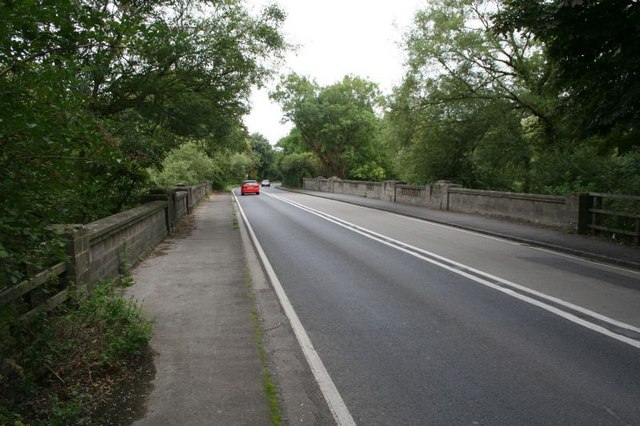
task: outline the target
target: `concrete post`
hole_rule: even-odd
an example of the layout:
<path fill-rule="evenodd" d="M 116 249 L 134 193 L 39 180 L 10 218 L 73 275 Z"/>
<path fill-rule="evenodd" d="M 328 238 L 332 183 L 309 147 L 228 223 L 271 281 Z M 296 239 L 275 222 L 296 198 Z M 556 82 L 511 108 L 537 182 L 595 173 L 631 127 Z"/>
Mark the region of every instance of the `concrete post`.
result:
<path fill-rule="evenodd" d="M 335 191 L 335 183 L 339 181 L 341 181 L 341 179 L 336 176 L 333 176 L 328 179 L 328 188 L 329 192 L 334 193 Z"/>
<path fill-rule="evenodd" d="M 382 183 L 382 190 L 381 199 L 390 202 L 396 202 L 396 185 L 405 183 L 398 180 L 387 180 Z"/>
<path fill-rule="evenodd" d="M 86 229 L 83 225 L 64 225 L 64 233 L 68 241 L 65 250 L 68 257 L 67 272 L 67 279 L 76 283 L 76 286 L 79 291 L 88 293 L 92 291 L 93 287 L 91 280 L 91 262 L 90 241 L 88 233 Z"/>
<path fill-rule="evenodd" d="M 172 193 L 164 189 L 158 189 L 153 189 L 147 194 L 142 198 L 144 202 L 160 201 L 164 201 L 168 204 L 165 208 L 165 220 L 167 231 L 167 233 L 171 233 L 173 229 L 174 223 L 175 210 L 173 198 Z"/>
<path fill-rule="evenodd" d="M 437 182 L 432 186 L 433 192 L 432 194 L 433 198 L 433 206 L 438 208 L 441 210 L 449 210 L 449 189 L 454 188 L 460 188 L 462 185 L 455 184 L 449 181 L 442 180 Z"/>
<path fill-rule="evenodd" d="M 175 203 L 175 194 L 178 192 L 186 192 L 187 194 L 187 200 L 186 204 L 187 210 L 187 214 L 191 214 L 191 192 L 189 188 L 184 185 L 177 185 L 172 191 L 172 192 L 174 196 L 174 205 Z"/>
<path fill-rule="evenodd" d="M 195 198 L 195 187 L 193 186 L 189 186 L 188 189 L 188 214 L 192 214 L 194 210 L 194 207 L 196 203 Z"/>
<path fill-rule="evenodd" d="M 588 226 L 590 218 L 589 210 L 590 204 L 590 198 L 589 193 L 571 193 L 566 197 L 567 220 L 567 224 L 570 230 L 580 234 L 584 234 L 588 232 Z"/>

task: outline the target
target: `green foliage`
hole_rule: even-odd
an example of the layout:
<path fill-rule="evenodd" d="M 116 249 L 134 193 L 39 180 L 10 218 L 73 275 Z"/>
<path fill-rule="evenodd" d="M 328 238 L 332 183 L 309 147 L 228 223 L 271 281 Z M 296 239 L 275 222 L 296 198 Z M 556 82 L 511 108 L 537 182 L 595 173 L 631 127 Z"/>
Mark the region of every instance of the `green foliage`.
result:
<path fill-rule="evenodd" d="M 221 182 L 223 172 L 220 165 L 213 159 L 209 157 L 201 144 L 193 141 L 189 141 L 170 151 L 163 161 L 161 171 L 151 170 L 149 172 L 153 184 L 160 188 L 167 188 L 174 187 L 179 184 L 190 185 L 200 183 L 206 180 L 210 180 L 216 182 Z"/>
<path fill-rule="evenodd" d="M 306 177 L 308 178 L 317 176 L 321 168 L 320 160 L 313 154 L 308 152 L 303 154 L 294 153 L 284 156 L 281 160 L 279 167 L 283 177 L 283 185 L 288 187 L 297 188 L 302 186 L 302 179 Z"/>
<path fill-rule="evenodd" d="M 322 164 L 324 174 L 345 178 L 373 178 L 385 175 L 384 167 L 385 161 L 380 158 L 379 140 L 380 120 L 375 111 L 382 106 L 381 95 L 376 85 L 358 77 L 347 76 L 340 82 L 323 88 L 308 79 L 294 74 L 283 78 L 276 91 L 271 96 L 280 103 L 287 119 L 295 124 L 296 134 L 285 141 L 287 145 L 299 144 L 298 152 L 306 150 L 315 154 Z"/>
<path fill-rule="evenodd" d="M 251 146 L 253 151 L 259 159 L 256 169 L 256 175 L 258 179 L 270 179 L 274 177 L 278 174 L 276 166 L 276 152 L 268 141 L 263 135 L 257 133 L 251 134 Z"/>
<path fill-rule="evenodd" d="M 492 1 L 439 0 L 416 14 L 415 24 L 407 38 L 408 72 L 402 85 L 395 89 L 387 119 L 387 143 L 396 148 L 397 154 L 394 164 L 396 175 L 409 182 L 422 184 L 442 179 L 453 180 L 466 186 L 510 190 L 528 187 L 527 170 L 531 155 L 529 141 L 525 141 L 520 123 L 525 117 L 534 117 L 539 138 L 533 141 L 543 147 L 553 144 L 557 137 L 556 105 L 547 89 L 548 72 L 540 55 L 540 51 L 526 34 L 499 37 L 491 32 L 489 14 L 496 5 Z"/>
<path fill-rule="evenodd" d="M 126 367 L 127 361 L 138 356 L 147 345 L 151 335 L 151 324 L 142 317 L 140 308 L 123 296 L 115 283 L 105 283 L 97 286 L 89 297 L 77 299 L 51 313 L 44 313 L 29 322 L 19 321 L 11 307 L 2 309 L 3 325 L 0 346 L 0 423 L 4 424 L 19 419 L 33 423 L 41 421 L 51 424 L 68 424 L 77 422 L 91 413 L 100 402 L 92 385 L 104 380 L 118 370 Z"/>
<path fill-rule="evenodd" d="M 248 111 L 247 100 L 251 87 L 264 81 L 286 47 L 278 29 L 284 19 L 283 12 L 275 6 L 268 7 L 255 17 L 250 16 L 239 0 L 151 1 L 136 2 L 135 7 L 129 2 L 60 0 L 55 2 L 17 1 L 0 1 L 0 155 L 0 288 L 23 279 L 29 270 L 38 270 L 37 257 L 47 262 L 59 256 L 47 246 L 51 236 L 46 226 L 56 223 L 85 223 L 130 207 L 149 180 L 145 170 L 160 166 L 166 154 L 185 138 L 203 140 L 208 151 L 242 148 L 246 137 L 241 118 Z"/>
<path fill-rule="evenodd" d="M 571 192 L 596 192 L 632 195 L 640 195 L 640 150 L 620 155 L 599 155 L 593 145 L 583 145 L 569 153 L 559 153 L 549 152 L 536 159 L 532 166 L 532 192 L 566 195 Z"/>
<path fill-rule="evenodd" d="M 257 179 L 256 171 L 259 160 L 258 156 L 253 153 L 234 153 L 230 159 L 230 167 L 228 177 L 228 182 L 233 182 L 238 183 L 242 180 L 247 178 L 252 179 Z"/>
<path fill-rule="evenodd" d="M 605 134 L 612 130 L 637 132 L 640 125 L 640 60 L 637 52 L 640 41 L 640 3 L 628 0 L 544 1 L 540 0 L 530 1 L 504 0 L 504 7 L 496 16 L 496 32 L 504 33 L 519 29 L 530 31 L 546 46 L 547 59 L 558 70 L 557 89 L 564 91 L 571 108 L 578 113 L 582 128 L 589 134 Z"/>
<path fill-rule="evenodd" d="M 287 155 L 295 153 L 300 154 L 306 152 L 305 143 L 299 130 L 295 126 L 287 135 L 280 139 L 276 145 L 276 148 L 280 149 L 283 155 Z"/>
<path fill-rule="evenodd" d="M 486 189 L 563 194 L 572 191 L 618 192 L 637 193 L 638 170 L 634 166 L 637 155 L 637 134 L 627 126 L 610 127 L 611 132 L 589 138 L 583 123 L 592 117 L 571 86 L 566 85 L 568 73 L 550 51 L 548 41 L 537 32 L 559 34 L 571 40 L 561 46 L 563 60 L 573 64 L 571 75 L 587 77 L 602 64 L 591 67 L 592 52 L 583 57 L 578 45 L 583 38 L 591 41 L 591 26 L 577 23 L 582 19 L 595 18 L 591 13 L 599 9 L 602 13 L 599 19 L 615 26 L 611 17 L 620 15 L 619 2 L 615 2 L 611 13 L 603 11 L 606 1 L 577 2 L 573 10 L 570 2 L 525 2 L 507 1 L 508 8 L 501 12 L 501 2 L 496 0 L 436 0 L 417 13 L 413 26 L 407 36 L 407 73 L 402 84 L 394 90 L 385 119 L 384 141 L 389 151 L 394 153 L 393 168 L 396 176 L 405 181 L 422 184 L 442 179 L 453 180 L 466 186 Z M 565 20 L 582 27 L 573 40 L 573 30 L 562 29 L 559 23 Z M 590 97 L 609 103 L 602 92 L 591 86 Z M 598 82 L 617 81 L 625 75 L 607 79 L 596 73 Z M 628 117 L 630 110 L 624 102 L 619 113 Z M 605 40 L 599 32 L 607 25 L 596 29 L 593 39 Z M 628 171 L 622 180 L 616 171 L 622 168 Z M 627 28 L 632 17 L 626 16 L 621 28 Z M 628 43 L 614 37 L 613 44 L 617 46 Z M 627 55 L 622 63 L 638 62 Z M 608 52 L 602 58 L 609 61 Z M 630 6 L 627 13 L 634 16 Z"/>
<path fill-rule="evenodd" d="M 258 155 L 253 152 L 246 153 L 242 152 L 233 152 L 227 149 L 217 150 L 211 158 L 207 153 L 201 142 L 189 141 L 171 151 L 162 163 L 160 171 L 154 170 L 149 171 L 153 184 L 161 188 L 170 188 L 180 184 L 189 185 L 200 183 L 206 180 L 210 180 L 215 188 L 223 188 L 228 184 L 235 184 L 250 175 L 255 175 L 255 171 L 260 161 Z"/>

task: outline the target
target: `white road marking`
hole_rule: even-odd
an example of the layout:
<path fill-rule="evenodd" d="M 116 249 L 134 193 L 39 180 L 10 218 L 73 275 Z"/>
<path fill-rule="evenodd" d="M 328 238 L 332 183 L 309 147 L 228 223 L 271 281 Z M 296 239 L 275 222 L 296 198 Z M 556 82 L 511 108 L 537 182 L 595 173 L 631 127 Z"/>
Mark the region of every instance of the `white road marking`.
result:
<path fill-rule="evenodd" d="M 476 269 L 428 251 L 418 248 L 351 223 L 296 202 L 276 195 L 268 194 L 269 196 L 315 215 L 323 219 L 350 230 L 366 237 L 462 276 L 481 284 L 548 311 L 584 327 L 640 349 L 640 341 L 628 337 L 611 331 L 599 325 L 585 320 L 579 317 L 536 299 L 531 298 L 514 290 L 517 290 L 562 306 L 592 318 L 629 331 L 640 333 L 640 328 L 619 321 L 555 297 L 530 289 L 526 287 Z M 494 283 L 498 282 L 511 288 L 506 288 Z"/>
<path fill-rule="evenodd" d="M 290 322 L 292 328 L 305 357 L 334 418 L 338 426 L 346 426 L 355 425 L 355 422 L 341 396 L 313 345 L 307 333 L 298 317 L 256 236 L 234 192 L 234 199 L 258 254 L 264 266 L 266 272 L 271 282 L 283 309 Z"/>
<path fill-rule="evenodd" d="M 371 207 L 363 206 L 329 198 L 319 197 L 326 201 L 341 204 L 345 204 L 357 208 L 371 210 L 375 210 L 382 214 L 399 217 L 408 220 L 418 222 L 423 224 L 427 224 L 430 226 L 439 227 L 473 235 L 479 237 L 492 240 L 511 245 L 522 246 L 521 242 L 512 241 L 496 236 L 489 235 L 484 233 L 449 225 L 415 217 L 403 215 L 402 214 L 389 211 L 376 209 Z M 284 200 L 288 200 L 280 195 L 268 194 L 275 198 L 280 197 Z"/>
<path fill-rule="evenodd" d="M 568 258 L 585 263 L 589 263 L 606 268 L 621 271 L 635 275 L 640 275 L 640 271 L 635 270 L 615 265 L 602 263 L 573 255 L 540 247 L 536 247 L 522 242 L 509 240 L 501 237 L 485 234 L 480 232 L 462 228 L 415 217 L 407 216 L 397 213 L 384 210 L 373 209 L 381 213 L 428 225 L 452 230 L 458 232 L 470 234 L 482 238 L 492 240 L 506 244 L 527 247 L 531 249 L 546 252 L 554 255 Z M 363 209 L 367 209 L 371 210 L 372 208 L 349 203 L 343 201 L 326 198 L 322 198 L 323 200 L 340 204 L 347 204 L 353 207 Z M 281 197 L 281 200 L 289 200 L 279 195 L 274 195 L 270 194 L 274 197 Z"/>

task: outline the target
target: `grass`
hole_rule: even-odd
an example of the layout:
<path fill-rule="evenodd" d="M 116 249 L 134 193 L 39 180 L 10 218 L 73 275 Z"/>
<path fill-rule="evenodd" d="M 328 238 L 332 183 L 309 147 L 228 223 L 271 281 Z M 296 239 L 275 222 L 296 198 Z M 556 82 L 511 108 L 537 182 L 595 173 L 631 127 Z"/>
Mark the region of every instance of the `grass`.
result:
<path fill-rule="evenodd" d="M 234 188 L 239 186 L 239 183 L 234 183 L 230 184 L 226 184 L 222 190 L 224 192 L 232 192 Z"/>
<path fill-rule="evenodd" d="M 76 297 L 49 314 L 45 312 L 27 323 L 18 319 L 7 309 L 1 310 L 0 345 L 0 424 L 16 425 L 27 424 L 103 424 L 107 421 L 101 417 L 119 385 L 133 380 L 140 372 L 136 370 L 140 358 L 147 351 L 151 333 L 151 324 L 143 318 L 140 307 L 124 296 L 122 287 L 131 284 L 131 279 L 104 283 L 97 286 L 89 297 Z"/>
<path fill-rule="evenodd" d="M 249 274 L 248 270 L 246 270 L 245 286 L 254 307 L 252 310 L 251 315 L 254 328 L 256 341 L 262 366 L 262 374 L 264 382 L 263 387 L 268 400 L 270 412 L 270 420 L 274 426 L 280 426 L 282 422 L 280 407 L 278 403 L 278 393 L 277 386 L 273 383 L 271 374 L 268 368 L 268 362 L 263 343 L 262 333 L 260 325 L 260 318 L 256 308 L 256 304 L 255 295 L 251 286 Z"/>

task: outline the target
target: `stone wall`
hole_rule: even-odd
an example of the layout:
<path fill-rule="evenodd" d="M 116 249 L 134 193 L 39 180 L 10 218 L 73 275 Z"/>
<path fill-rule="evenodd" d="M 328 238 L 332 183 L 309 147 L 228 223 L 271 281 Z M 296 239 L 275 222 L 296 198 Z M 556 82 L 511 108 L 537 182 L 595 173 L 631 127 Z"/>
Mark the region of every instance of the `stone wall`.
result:
<path fill-rule="evenodd" d="M 327 179 L 323 177 L 319 177 L 311 179 L 307 178 L 303 179 L 303 186 L 305 189 L 309 189 L 326 192 L 332 192 L 353 195 L 378 199 L 382 199 L 383 189 L 383 185 L 379 182 L 344 180 L 334 177 Z"/>
<path fill-rule="evenodd" d="M 145 198 L 149 201 L 140 206 L 99 220 L 85 225 L 74 225 L 65 227 L 69 240 L 68 248 L 70 259 L 68 270 L 72 273 L 71 278 L 81 287 L 85 287 L 91 290 L 98 282 L 115 278 L 127 271 L 144 255 L 159 243 L 171 232 L 184 216 L 191 213 L 197 204 L 211 192 L 211 186 L 209 182 L 190 187 L 182 186 L 168 191 L 162 190 L 154 190 Z"/>
<path fill-rule="evenodd" d="M 30 309 L 23 317 L 34 315 L 44 309 L 51 309 L 67 300 L 72 293 L 70 283 L 75 283 L 78 289 L 90 292 L 98 282 L 114 279 L 127 272 L 144 255 L 164 239 L 174 228 L 183 216 L 192 212 L 196 205 L 210 193 L 211 186 L 210 181 L 190 187 L 182 187 L 172 190 L 154 190 L 147 195 L 145 204 L 85 225 L 77 224 L 55 225 L 66 235 L 67 241 L 65 249 L 68 256 L 68 262 L 55 265 L 48 269 L 35 274 L 33 278 L 20 283 L 8 290 L 0 291 L 0 305 L 11 303 L 18 298 L 25 297 L 29 299 L 31 304 Z M 63 277 L 58 282 L 57 294 L 45 296 L 39 287 L 57 277 Z"/>
<path fill-rule="evenodd" d="M 174 222 L 179 222 L 181 218 L 185 215 L 189 213 L 191 207 L 189 201 L 189 192 L 184 190 L 173 190 L 171 194 L 172 198 L 173 218 Z"/>
<path fill-rule="evenodd" d="M 565 197 L 530 194 L 523 194 L 507 192 L 471 190 L 460 188 L 450 188 L 448 195 L 448 210 L 462 212 L 482 214 L 554 227 L 563 228 L 569 226 Z"/>
<path fill-rule="evenodd" d="M 395 202 L 403 204 L 422 205 L 429 205 L 429 199 L 428 187 L 413 186 L 401 184 L 395 185 Z"/>
<path fill-rule="evenodd" d="M 304 189 L 382 199 L 386 201 L 452 211 L 485 215 L 526 222 L 575 231 L 584 229 L 585 209 L 584 194 L 570 194 L 566 197 L 466 189 L 447 181 L 441 181 L 425 186 L 407 185 L 399 181 L 365 182 L 342 180 L 335 178 L 326 179 L 321 177 L 313 179 L 304 179 L 303 183 Z"/>
<path fill-rule="evenodd" d="M 135 264 L 139 256 L 143 255 L 165 238 L 168 233 L 166 222 L 166 213 L 167 203 L 160 201 L 155 201 L 108 217 L 85 225 L 88 232 L 90 251 L 91 266 L 90 287 L 101 281 L 113 278 L 129 270 L 131 265 Z"/>

